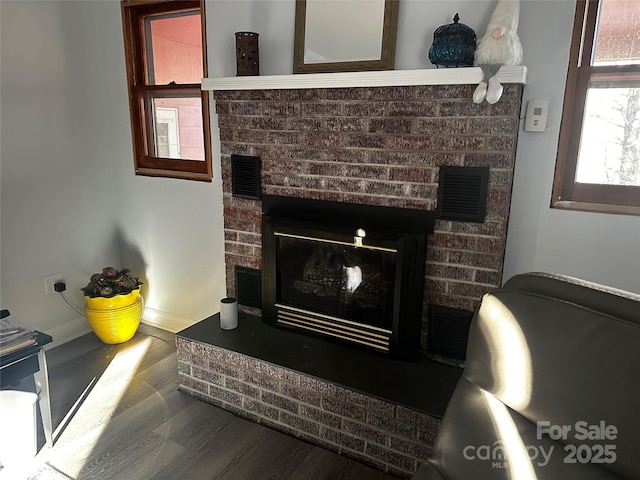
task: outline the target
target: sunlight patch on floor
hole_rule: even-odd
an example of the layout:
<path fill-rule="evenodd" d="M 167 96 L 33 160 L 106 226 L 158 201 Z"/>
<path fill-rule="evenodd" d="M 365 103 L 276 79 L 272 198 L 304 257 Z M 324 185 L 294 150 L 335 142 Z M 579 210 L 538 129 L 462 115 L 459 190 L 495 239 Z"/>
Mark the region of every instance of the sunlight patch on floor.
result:
<path fill-rule="evenodd" d="M 76 478 L 91 455 L 93 449 L 104 432 L 120 403 L 148 350 L 151 343 L 151 338 L 146 338 L 118 352 L 97 382 L 56 442 L 53 449 L 42 448 L 41 454 L 47 457 L 50 463 L 55 466 L 57 460 L 64 462 L 65 467 L 63 471 L 68 475 Z"/>

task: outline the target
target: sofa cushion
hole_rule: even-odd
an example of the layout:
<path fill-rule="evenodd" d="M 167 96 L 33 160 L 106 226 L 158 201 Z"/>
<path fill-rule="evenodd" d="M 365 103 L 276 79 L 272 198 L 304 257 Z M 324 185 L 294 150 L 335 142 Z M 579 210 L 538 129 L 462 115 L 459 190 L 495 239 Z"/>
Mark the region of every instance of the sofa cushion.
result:
<path fill-rule="evenodd" d="M 564 463 L 569 453 L 564 450 L 564 445 L 547 437 L 536 438 L 536 425 L 528 419 L 502 404 L 490 394 L 462 378 L 451 399 L 447 412 L 442 422 L 430 465 L 424 465 L 415 475 L 414 480 L 421 480 L 445 478 L 452 480 L 483 479 L 536 480 L 559 479 L 566 480 L 617 479 L 621 477 L 598 466 Z"/>
<path fill-rule="evenodd" d="M 485 295 L 470 330 L 465 371 L 447 408 L 430 463 L 419 470 L 416 479 L 517 478 L 545 479 L 640 478 L 640 416 L 637 409 L 640 404 L 640 387 L 636 371 L 640 364 L 640 303 L 611 293 L 593 290 L 590 296 L 588 287 L 567 283 L 568 292 L 563 291 L 565 284 L 557 279 L 538 281 L 537 276 L 533 282 L 537 288 L 523 287 L 529 279 L 512 283 L 512 287 Z"/>

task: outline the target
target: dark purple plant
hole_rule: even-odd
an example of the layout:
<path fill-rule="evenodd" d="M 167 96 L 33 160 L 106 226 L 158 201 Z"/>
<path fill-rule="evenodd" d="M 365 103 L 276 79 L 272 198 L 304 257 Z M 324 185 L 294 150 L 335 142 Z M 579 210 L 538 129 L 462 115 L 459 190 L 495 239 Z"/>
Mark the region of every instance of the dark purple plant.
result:
<path fill-rule="evenodd" d="M 138 278 L 133 276 L 130 270 L 126 268 L 119 271 L 112 267 L 104 267 L 102 272 L 93 274 L 88 284 L 82 290 L 85 296 L 94 297 L 110 297 L 116 295 L 128 293 L 142 285 Z"/>

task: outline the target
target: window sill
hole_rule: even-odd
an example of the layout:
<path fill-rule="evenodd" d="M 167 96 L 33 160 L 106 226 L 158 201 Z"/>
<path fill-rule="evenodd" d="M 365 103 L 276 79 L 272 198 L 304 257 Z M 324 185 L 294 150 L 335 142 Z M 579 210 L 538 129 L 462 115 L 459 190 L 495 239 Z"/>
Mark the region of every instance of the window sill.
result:
<path fill-rule="evenodd" d="M 566 201 L 559 201 L 552 203 L 552 208 L 567 210 L 581 211 L 612 214 L 640 216 L 640 207 L 606 204 L 588 203 L 584 202 Z"/>
<path fill-rule="evenodd" d="M 181 171 L 139 167 L 135 170 L 136 175 L 144 176 L 173 178 L 208 182 L 212 182 L 212 176 L 207 173 L 201 173 Z"/>

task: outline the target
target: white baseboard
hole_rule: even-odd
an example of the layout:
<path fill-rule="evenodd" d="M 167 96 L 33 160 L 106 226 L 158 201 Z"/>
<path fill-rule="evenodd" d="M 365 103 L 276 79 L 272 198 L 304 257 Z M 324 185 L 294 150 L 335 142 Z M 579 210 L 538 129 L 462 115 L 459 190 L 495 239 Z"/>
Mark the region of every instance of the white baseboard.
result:
<path fill-rule="evenodd" d="M 174 333 L 176 333 L 198 322 L 197 321 L 169 313 L 150 308 L 151 307 L 145 307 L 142 318 L 142 323 Z"/>
<path fill-rule="evenodd" d="M 46 333 L 53 338 L 53 342 L 45 346 L 45 351 L 75 339 L 92 331 L 90 326 L 84 317 L 78 317 L 71 321 L 67 322 L 62 325 L 47 329 Z"/>
<path fill-rule="evenodd" d="M 142 323 L 175 333 L 180 331 L 198 322 L 197 321 L 147 307 L 145 307 L 143 314 Z M 45 351 L 75 339 L 92 331 L 90 326 L 84 317 L 78 317 L 62 325 L 47 329 L 46 333 L 53 337 L 53 342 L 45 347 Z"/>

